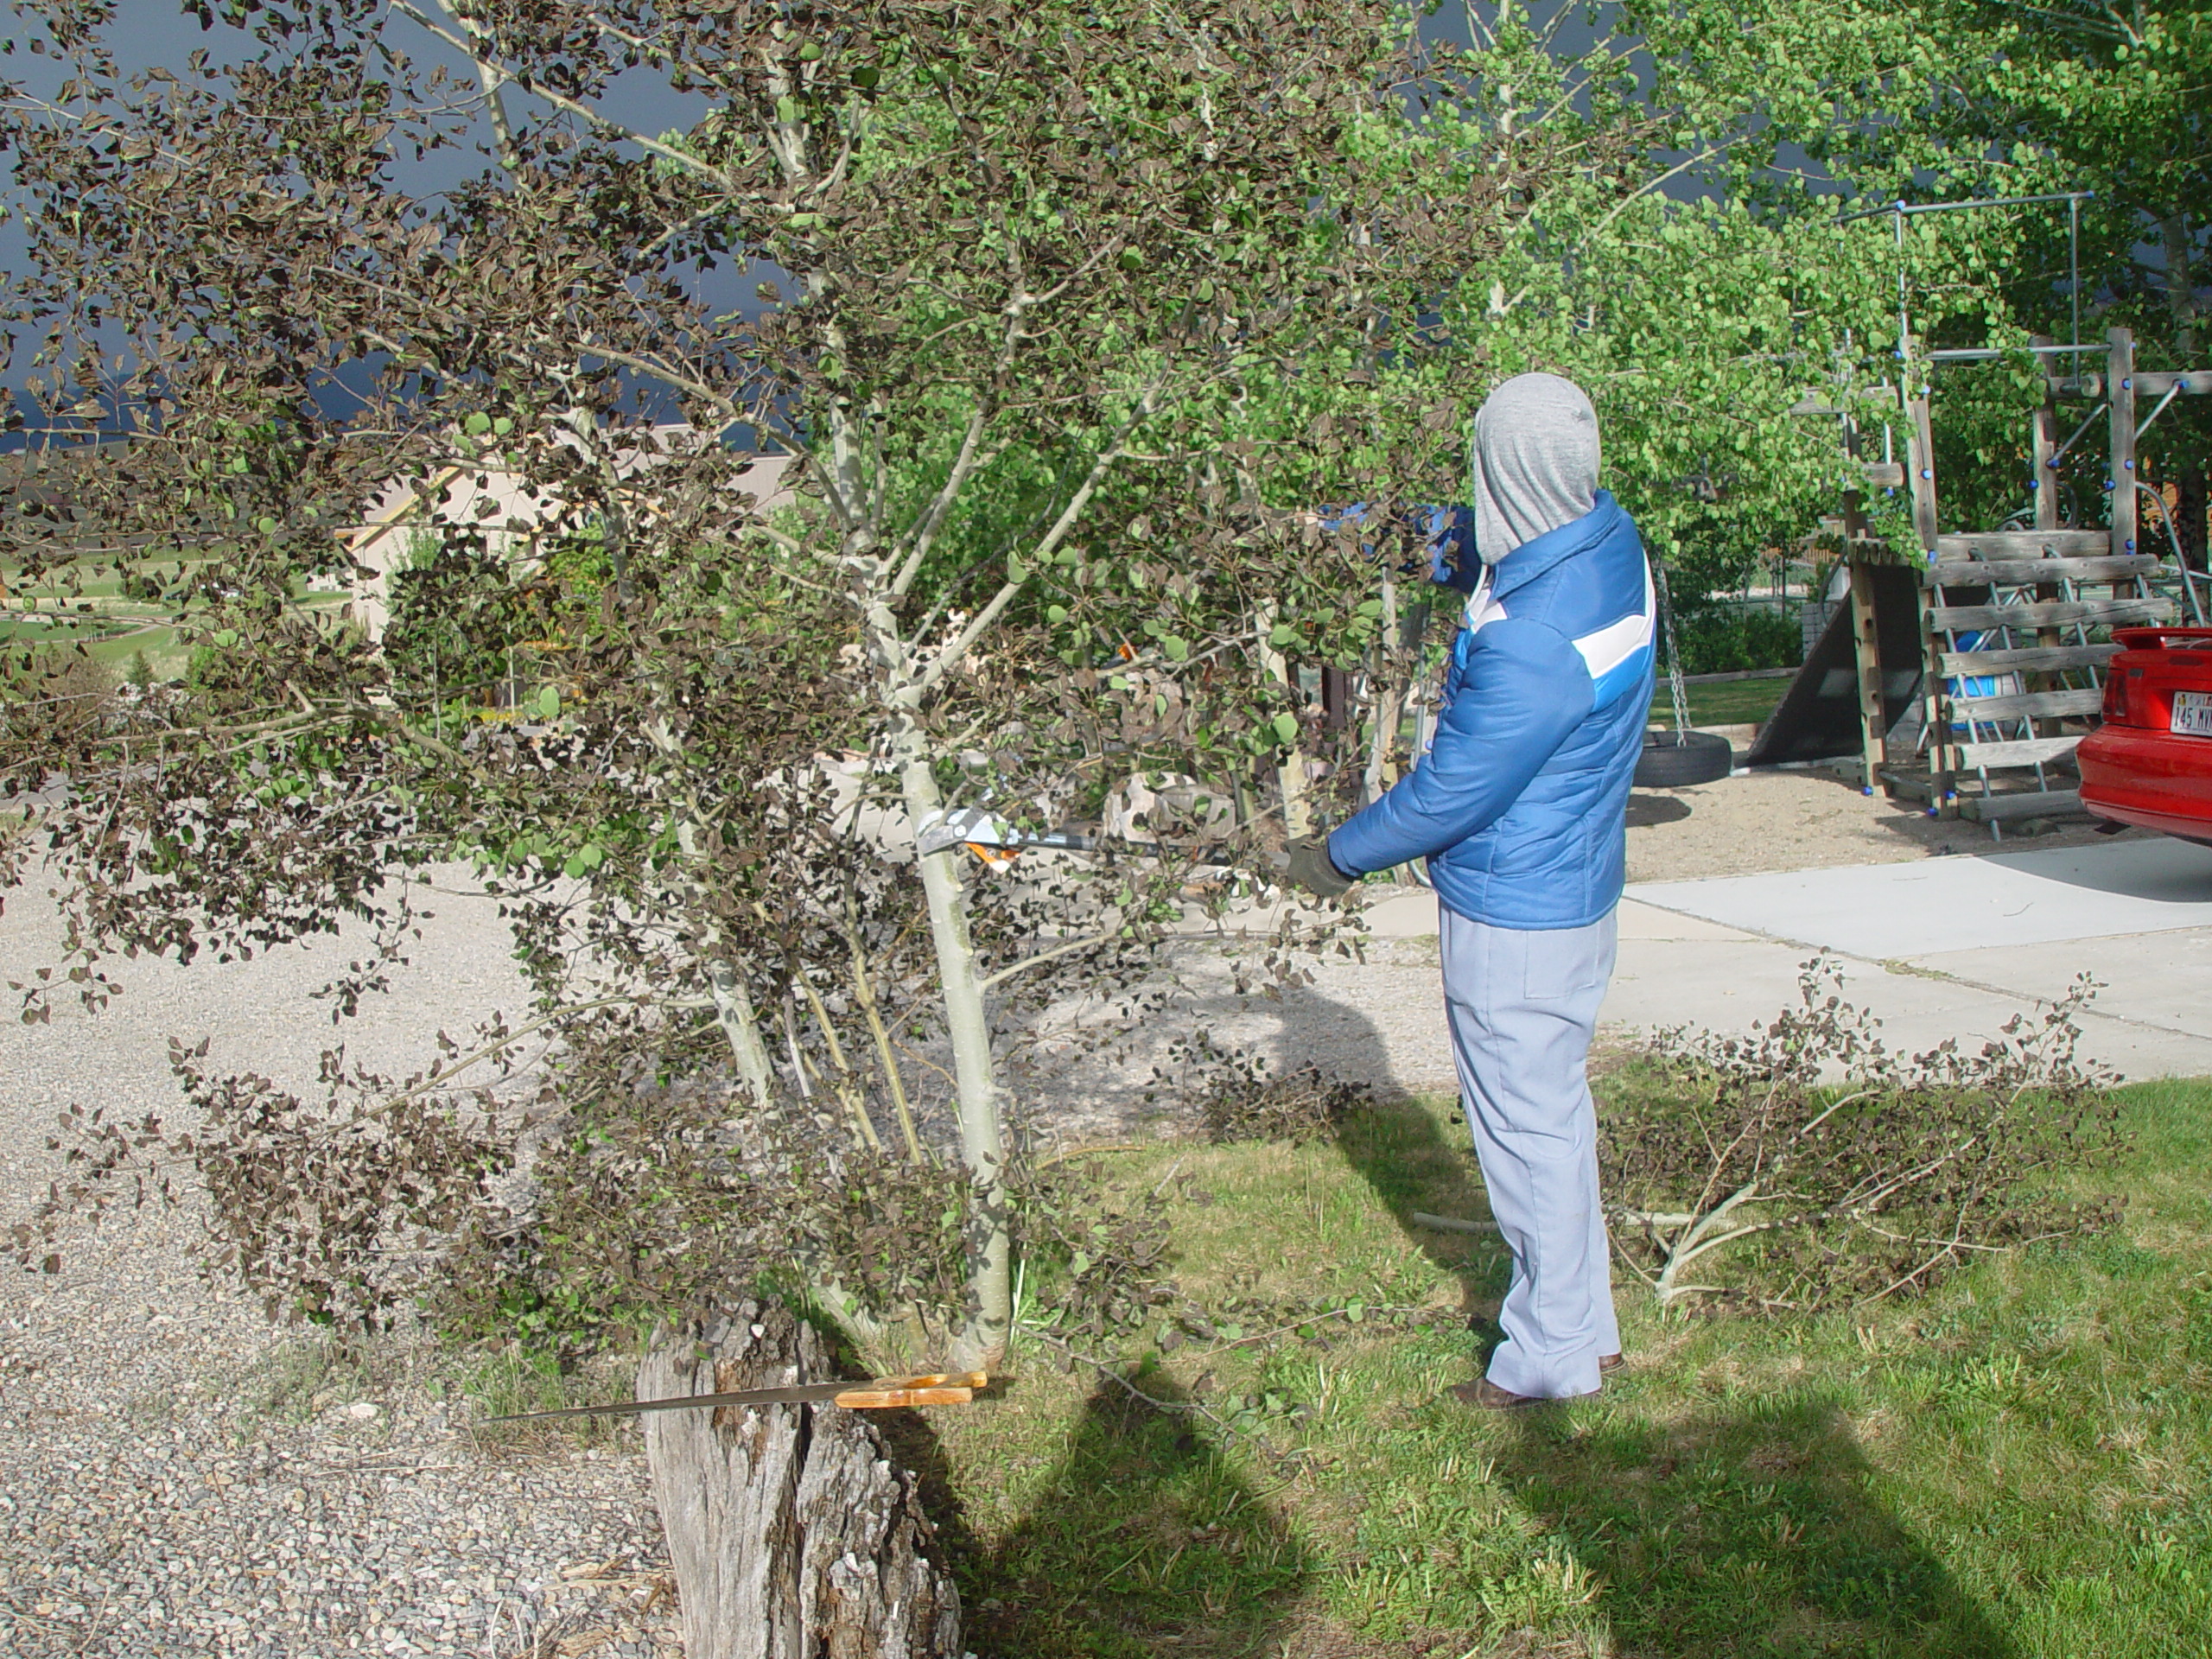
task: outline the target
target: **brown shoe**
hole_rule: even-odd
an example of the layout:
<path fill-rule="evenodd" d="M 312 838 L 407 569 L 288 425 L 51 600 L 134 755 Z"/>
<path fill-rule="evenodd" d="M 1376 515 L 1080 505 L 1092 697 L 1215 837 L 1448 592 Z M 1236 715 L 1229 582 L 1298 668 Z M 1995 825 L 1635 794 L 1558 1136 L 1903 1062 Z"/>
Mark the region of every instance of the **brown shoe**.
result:
<path fill-rule="evenodd" d="M 1516 1410 L 1560 1402 L 1548 1397 L 1522 1395 L 1503 1389 L 1484 1376 L 1471 1382 L 1454 1385 L 1446 1390 L 1449 1395 L 1460 1402 L 1483 1410 L 1497 1411 Z"/>
<path fill-rule="evenodd" d="M 1623 1368 L 1625 1363 L 1624 1355 L 1619 1352 L 1600 1356 L 1598 1364 L 1601 1376 L 1617 1372 Z"/>

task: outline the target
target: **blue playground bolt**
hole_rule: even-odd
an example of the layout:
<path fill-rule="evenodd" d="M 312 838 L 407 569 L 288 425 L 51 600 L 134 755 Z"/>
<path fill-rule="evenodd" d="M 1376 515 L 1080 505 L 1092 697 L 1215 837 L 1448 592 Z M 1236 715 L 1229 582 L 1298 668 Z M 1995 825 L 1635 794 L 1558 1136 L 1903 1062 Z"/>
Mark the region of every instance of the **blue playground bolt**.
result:
<path fill-rule="evenodd" d="M 2109 479 L 2103 481 L 2103 489 L 2107 492 L 2113 491 L 2116 487 L 2113 480 Z"/>
<path fill-rule="evenodd" d="M 2124 468 L 2133 470 L 2135 465 L 2133 459 L 2130 458 L 2123 461 Z"/>
<path fill-rule="evenodd" d="M 1863 796 L 1870 798 L 1876 792 L 1872 785 L 1864 785 L 1861 791 Z"/>
<path fill-rule="evenodd" d="M 2040 488 L 2040 479 L 2031 478 L 2028 482 L 2028 486 L 2031 491 Z"/>
<path fill-rule="evenodd" d="M 2136 548 L 2136 543 L 2134 539 L 2129 538 L 2125 540 L 2124 544 L 2126 550 L 2132 552 Z"/>
<path fill-rule="evenodd" d="M 2122 389 L 2132 389 L 2132 377 L 2122 378 L 2120 385 Z"/>
<path fill-rule="evenodd" d="M 1924 480 L 1932 478 L 1932 473 L 1931 469 L 1923 468 L 1920 473 L 1920 476 Z"/>
<path fill-rule="evenodd" d="M 1930 819 L 1937 818 L 1940 815 L 1937 807 L 1931 806 L 1924 810 L 1923 816 Z"/>

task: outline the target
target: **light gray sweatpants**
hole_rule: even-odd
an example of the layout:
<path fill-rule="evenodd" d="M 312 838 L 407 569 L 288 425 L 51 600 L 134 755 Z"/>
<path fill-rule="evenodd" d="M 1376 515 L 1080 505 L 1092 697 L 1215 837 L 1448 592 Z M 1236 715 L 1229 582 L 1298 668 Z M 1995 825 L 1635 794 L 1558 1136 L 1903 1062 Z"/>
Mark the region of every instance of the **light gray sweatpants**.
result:
<path fill-rule="evenodd" d="M 1586 1058 L 1618 947 L 1616 913 L 1583 928 L 1554 931 L 1511 930 L 1475 922 L 1440 906 L 1441 959 L 1447 1012 L 1462 1095 L 1491 1208 L 1512 1259 L 1512 1280 L 1499 1318 L 1506 1338 L 1491 1357 L 1487 1374 L 1493 1384 L 1523 1395 L 1566 1398 L 1599 1388 L 1598 1359 L 1620 1351 L 1611 1287 L 1609 1247 L 1598 1190 L 1593 1103 L 1586 1079 Z"/>

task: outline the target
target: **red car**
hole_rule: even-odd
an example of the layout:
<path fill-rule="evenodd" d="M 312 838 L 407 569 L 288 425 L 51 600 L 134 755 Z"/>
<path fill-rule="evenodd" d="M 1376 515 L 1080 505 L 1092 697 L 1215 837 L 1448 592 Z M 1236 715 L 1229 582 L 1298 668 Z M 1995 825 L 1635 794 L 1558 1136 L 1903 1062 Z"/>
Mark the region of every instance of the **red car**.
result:
<path fill-rule="evenodd" d="M 2083 739 L 2075 751 L 2083 808 L 2105 819 L 2152 829 L 2184 839 L 2212 845 L 2212 626 L 2115 629 L 2114 637 L 2123 648 L 2107 666 L 2101 729 Z"/>

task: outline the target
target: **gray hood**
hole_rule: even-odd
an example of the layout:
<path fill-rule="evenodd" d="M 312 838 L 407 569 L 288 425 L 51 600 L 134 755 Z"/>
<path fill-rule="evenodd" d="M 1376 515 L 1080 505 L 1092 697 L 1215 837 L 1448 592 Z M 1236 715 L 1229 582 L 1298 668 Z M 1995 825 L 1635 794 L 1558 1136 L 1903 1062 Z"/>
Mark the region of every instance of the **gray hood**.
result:
<path fill-rule="evenodd" d="M 1528 373 L 1507 380 L 1491 392 L 1476 417 L 1470 461 L 1478 553 L 1484 563 L 1495 563 L 1524 543 L 1592 512 L 1599 469 L 1599 440 L 1594 410 L 1586 395 L 1569 380 L 1548 373 Z"/>

